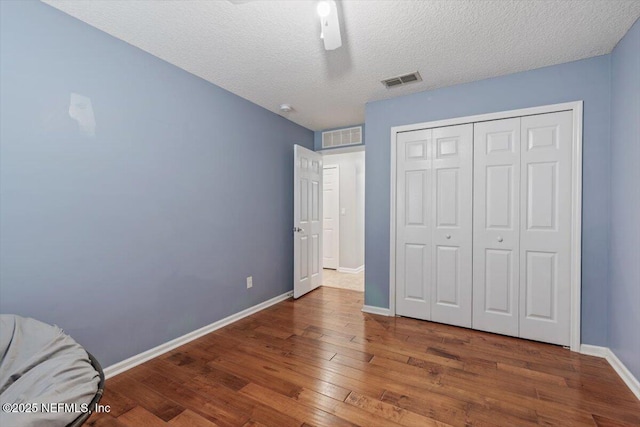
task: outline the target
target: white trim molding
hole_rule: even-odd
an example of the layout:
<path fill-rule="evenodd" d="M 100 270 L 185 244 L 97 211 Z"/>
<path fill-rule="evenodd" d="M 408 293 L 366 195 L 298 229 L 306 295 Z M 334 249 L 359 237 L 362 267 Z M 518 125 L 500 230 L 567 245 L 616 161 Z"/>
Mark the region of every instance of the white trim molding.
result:
<path fill-rule="evenodd" d="M 640 381 L 631 373 L 610 348 L 583 344 L 579 351 L 583 354 L 605 358 L 612 367 L 637 398 L 640 400 Z"/>
<path fill-rule="evenodd" d="M 390 133 L 390 236 L 389 314 L 394 317 L 396 313 L 396 300 L 395 296 L 396 288 L 395 278 L 396 274 L 396 164 L 396 142 L 398 133 L 440 127 L 457 125 L 526 116 L 564 111 L 573 111 L 572 181 L 571 220 L 571 282 L 570 349 L 577 352 L 581 350 L 580 342 L 581 330 L 581 278 L 582 196 L 582 153 L 583 101 L 571 102 L 514 110 L 470 116 L 392 127 Z"/>
<path fill-rule="evenodd" d="M 608 348 L 607 353 L 606 359 L 621 378 L 640 401 L 640 383 L 615 354 L 612 350 Z"/>
<path fill-rule="evenodd" d="M 580 348 L 580 353 L 587 355 L 603 358 L 607 357 L 608 348 L 606 347 L 591 345 L 586 344 L 582 344 Z"/>
<path fill-rule="evenodd" d="M 105 368 L 104 373 L 107 379 L 126 371 L 145 362 L 214 331 L 285 300 L 293 296 L 293 291 L 288 292 L 280 295 L 222 319 L 160 345 Z"/>
<path fill-rule="evenodd" d="M 384 316 L 392 316 L 389 309 L 387 308 L 378 307 L 374 306 L 364 305 L 363 306 L 361 311 L 365 313 L 374 314 Z"/>
<path fill-rule="evenodd" d="M 356 268 L 338 267 L 337 271 L 341 273 L 355 274 L 360 273 L 364 271 L 365 267 L 366 266 L 362 265 Z"/>
<path fill-rule="evenodd" d="M 333 148 L 317 150 L 317 152 L 324 154 L 322 155 L 329 154 L 340 154 L 356 152 L 363 152 L 367 149 L 364 143 L 360 144 L 351 146 L 346 146 L 338 148 Z"/>

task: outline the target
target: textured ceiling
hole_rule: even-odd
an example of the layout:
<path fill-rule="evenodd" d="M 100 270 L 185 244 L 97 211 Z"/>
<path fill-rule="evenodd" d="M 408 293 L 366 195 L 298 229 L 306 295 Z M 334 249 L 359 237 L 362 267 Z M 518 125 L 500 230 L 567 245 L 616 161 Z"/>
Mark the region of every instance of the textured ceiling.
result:
<path fill-rule="evenodd" d="M 338 1 L 342 21 L 343 47 L 334 51 L 325 51 L 319 37 L 320 29 L 314 1 L 183 1 L 81 1 L 42 0 L 47 4 L 276 113 L 280 104 L 289 103 L 296 109 L 287 115 L 289 119 L 310 129 L 317 130 L 364 122 L 365 102 L 507 74 L 609 53 L 640 15 L 640 1 L 592 0 L 568 1 L 483 1 L 432 1 Z M 379 80 L 417 70 L 422 74 L 423 82 L 387 90 Z"/>

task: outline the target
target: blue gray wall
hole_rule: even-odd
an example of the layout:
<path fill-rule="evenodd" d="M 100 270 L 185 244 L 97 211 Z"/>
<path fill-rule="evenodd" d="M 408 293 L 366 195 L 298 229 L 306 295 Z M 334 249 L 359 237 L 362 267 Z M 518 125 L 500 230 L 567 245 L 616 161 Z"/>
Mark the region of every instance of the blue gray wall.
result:
<path fill-rule="evenodd" d="M 637 21 L 631 29 L 619 43 L 611 55 L 612 71 L 611 146 L 611 199 L 610 252 L 610 297 L 609 346 L 636 378 L 640 379 L 640 194 L 640 21 Z"/>
<path fill-rule="evenodd" d="M 610 56 L 602 56 L 593 58 L 446 88 L 370 103 L 366 107 L 367 149 L 365 259 L 365 303 L 372 306 L 389 307 L 389 251 L 390 127 L 400 125 L 580 100 L 584 100 L 583 184 L 582 342 L 596 345 L 607 345 L 608 247 L 610 173 L 609 169 L 610 109 Z"/>
<path fill-rule="evenodd" d="M 314 133 L 39 2 L 1 2 L 0 41 L 1 108 L 0 137 L 0 311 L 34 317 L 61 326 L 107 366 L 292 289 L 293 143 L 312 148 Z M 96 118 L 96 137 L 83 136 L 68 113 L 71 92 L 90 97 Z M 247 291 L 244 277 L 253 275 L 254 287 Z"/>
<path fill-rule="evenodd" d="M 332 128 L 314 132 L 314 150 L 317 151 L 323 150 L 322 145 L 322 132 L 330 131 L 349 128 L 358 126 L 362 126 L 362 144 L 353 145 L 352 147 L 357 146 L 363 145 L 366 143 L 365 138 L 365 128 L 364 124 L 356 124 L 354 125 L 341 127 L 339 128 Z M 335 147 L 338 148 L 345 148 L 343 147 Z M 332 149 L 327 149 L 330 150 Z"/>

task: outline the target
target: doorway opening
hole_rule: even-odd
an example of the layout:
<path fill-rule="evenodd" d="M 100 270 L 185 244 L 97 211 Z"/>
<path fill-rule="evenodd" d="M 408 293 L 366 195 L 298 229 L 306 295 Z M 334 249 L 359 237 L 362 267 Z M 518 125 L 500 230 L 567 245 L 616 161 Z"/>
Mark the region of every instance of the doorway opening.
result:
<path fill-rule="evenodd" d="M 345 150 L 332 150 L 323 152 L 323 255 L 322 259 L 323 267 L 323 286 L 334 287 L 364 292 L 364 208 L 365 202 L 365 157 L 364 146 Z"/>

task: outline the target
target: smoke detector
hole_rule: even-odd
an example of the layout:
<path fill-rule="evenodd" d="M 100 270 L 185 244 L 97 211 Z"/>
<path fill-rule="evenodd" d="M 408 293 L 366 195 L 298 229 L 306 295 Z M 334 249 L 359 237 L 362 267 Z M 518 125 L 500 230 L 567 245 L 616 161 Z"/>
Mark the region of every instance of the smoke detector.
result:
<path fill-rule="evenodd" d="M 290 104 L 281 104 L 279 108 L 281 113 L 289 113 L 294 110 L 293 109 Z"/>

